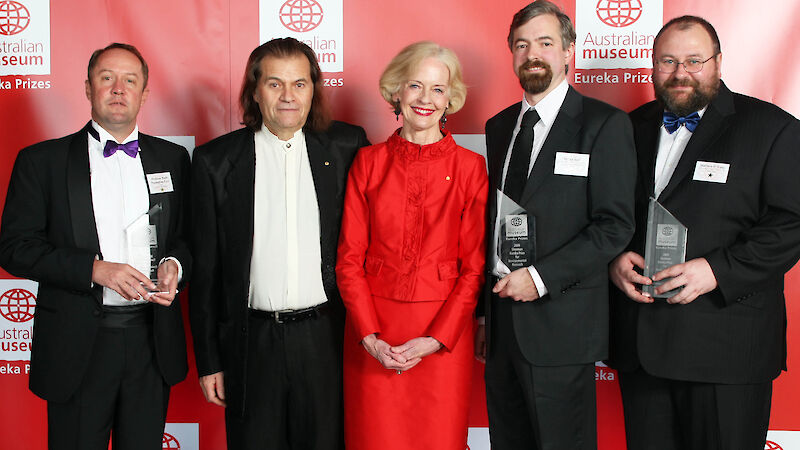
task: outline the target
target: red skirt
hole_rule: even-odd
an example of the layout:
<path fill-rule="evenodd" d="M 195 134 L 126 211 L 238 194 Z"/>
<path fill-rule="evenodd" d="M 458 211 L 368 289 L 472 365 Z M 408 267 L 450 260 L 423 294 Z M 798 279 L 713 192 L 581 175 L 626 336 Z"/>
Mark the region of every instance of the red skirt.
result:
<path fill-rule="evenodd" d="M 473 362 L 473 327 L 467 323 L 452 352 L 444 349 L 426 357 L 416 366 L 400 375 L 385 368 L 363 348 L 352 326 L 348 323 L 345 330 L 344 359 L 345 440 L 347 450 L 423 450 L 462 450 L 466 448 L 471 377 Z M 405 302 L 373 297 L 381 329 L 380 338 L 392 345 L 400 345 L 413 338 L 428 335 L 426 331 L 445 301 Z"/>

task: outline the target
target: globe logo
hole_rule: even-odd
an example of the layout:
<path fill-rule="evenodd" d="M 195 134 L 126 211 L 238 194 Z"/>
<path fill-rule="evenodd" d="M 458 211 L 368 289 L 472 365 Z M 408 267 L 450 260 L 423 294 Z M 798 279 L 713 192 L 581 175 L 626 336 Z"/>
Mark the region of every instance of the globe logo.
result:
<path fill-rule="evenodd" d="M 279 11 L 279 16 L 282 24 L 288 29 L 295 32 L 307 32 L 312 30 L 319 26 L 323 17 L 323 13 L 321 5 L 315 0 L 287 0 L 281 7 Z"/>
<path fill-rule="evenodd" d="M 642 5 L 641 0 L 599 0 L 596 7 L 596 12 L 599 19 L 608 26 L 615 27 L 625 27 L 634 23 L 641 17 L 642 11 Z"/>
<path fill-rule="evenodd" d="M 9 0 L 0 1 L 0 35 L 14 35 L 23 31 L 30 24 L 30 14 L 27 8 L 22 4 L 18 2 Z"/>
<path fill-rule="evenodd" d="M 771 441 L 766 441 L 765 445 L 764 450 L 783 450 L 783 448 L 779 445 Z"/>
<path fill-rule="evenodd" d="M 34 313 L 36 302 L 36 297 L 30 292 L 24 289 L 15 288 L 7 291 L 0 296 L 0 315 L 12 322 L 19 323 L 25 322 L 30 320 L 34 317 Z"/>
<path fill-rule="evenodd" d="M 162 442 L 162 450 L 180 450 L 180 445 L 177 439 L 173 436 L 167 433 L 163 433 Z"/>
<path fill-rule="evenodd" d="M 510 222 L 512 226 L 517 227 L 521 226 L 523 223 L 523 222 L 522 218 L 518 217 L 513 217 Z"/>
<path fill-rule="evenodd" d="M 664 226 L 662 229 L 662 234 L 665 236 L 671 236 L 673 233 L 673 228 L 669 226 Z"/>

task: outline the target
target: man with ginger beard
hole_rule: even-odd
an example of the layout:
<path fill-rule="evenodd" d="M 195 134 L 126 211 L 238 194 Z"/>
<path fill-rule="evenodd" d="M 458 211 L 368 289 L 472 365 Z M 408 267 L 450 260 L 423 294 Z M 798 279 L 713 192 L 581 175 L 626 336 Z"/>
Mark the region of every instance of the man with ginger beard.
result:
<path fill-rule="evenodd" d="M 621 110 L 577 93 L 566 81 L 568 66 L 574 55 L 575 32 L 569 18 L 555 4 L 539 0 L 528 5 L 513 17 L 508 38 L 515 71 L 525 92 L 521 102 L 512 105 L 489 120 L 486 125 L 487 150 L 490 184 L 488 240 L 487 269 L 491 273 L 477 316 L 485 321 L 476 334 L 476 356 L 486 362 L 485 377 L 492 449 L 596 449 L 596 405 L 594 379 L 594 362 L 608 357 L 608 294 L 607 264 L 625 247 L 633 233 L 633 201 L 635 174 L 635 158 L 630 121 Z M 531 262 L 511 271 L 499 258 L 500 222 L 507 218 L 497 216 L 501 192 L 525 209 L 535 237 L 535 255 Z"/>
<path fill-rule="evenodd" d="M 626 252 L 618 256 L 609 267 L 610 278 L 617 287 L 611 294 L 612 320 L 611 365 L 619 370 L 629 449 L 693 449 L 714 450 L 763 449 L 768 426 L 773 379 L 786 369 L 786 320 L 783 276 L 800 258 L 800 180 L 794 172 L 800 161 L 800 122 L 772 104 L 731 92 L 721 80 L 722 56 L 718 37 L 712 25 L 699 17 L 683 16 L 666 23 L 654 40 L 653 80 L 656 99 L 632 112 L 639 170 L 636 192 L 636 232 Z M 643 267 L 648 203 L 652 195 L 688 229 L 686 262 L 669 267 L 648 279 L 637 272 Z M 641 285 L 666 280 L 656 291 L 656 295 L 679 288 L 679 292 L 665 299 L 650 297 L 642 292 Z"/>

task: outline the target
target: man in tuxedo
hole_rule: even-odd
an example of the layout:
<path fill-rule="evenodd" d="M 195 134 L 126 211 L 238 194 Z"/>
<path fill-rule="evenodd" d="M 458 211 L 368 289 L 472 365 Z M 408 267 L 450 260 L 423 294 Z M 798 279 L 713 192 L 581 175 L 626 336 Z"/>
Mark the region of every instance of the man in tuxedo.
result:
<path fill-rule="evenodd" d="M 324 103 L 322 74 L 312 48 L 292 38 L 271 40 L 255 49 L 249 57 L 240 98 L 245 128 L 226 134 L 196 149 L 193 166 L 193 239 L 197 275 L 190 294 L 190 312 L 200 384 L 208 401 L 225 407 L 228 448 L 241 449 L 339 449 L 343 447 L 342 354 L 344 308 L 337 288 L 334 270 L 346 175 L 357 150 L 369 144 L 362 128 L 330 120 Z"/>
<path fill-rule="evenodd" d="M 612 293 L 612 365 L 619 369 L 629 449 L 763 449 L 769 420 L 772 382 L 786 366 L 786 318 L 783 275 L 797 262 L 800 252 L 800 180 L 795 172 L 800 163 L 800 122 L 772 104 L 731 92 L 721 80 L 722 56 L 718 37 L 712 25 L 699 17 L 685 16 L 668 21 L 654 40 L 653 81 L 656 99 L 631 112 L 638 160 L 638 179 L 636 191 L 636 233 L 627 251 L 618 256 L 609 267 L 610 278 L 619 290 Z M 643 267 L 649 197 L 653 197 L 689 230 L 685 260 L 647 278 L 636 271 Z M 656 299 L 643 293 L 639 285 L 668 280 L 655 289 Z M 658 296 L 678 287 L 681 291 L 664 299 Z"/>
<path fill-rule="evenodd" d="M 484 326 L 479 327 L 475 349 L 479 359 L 484 357 L 491 444 L 493 449 L 596 449 L 596 427 L 594 362 L 607 357 L 608 336 L 607 263 L 626 246 L 633 232 L 633 201 L 635 159 L 630 121 L 621 110 L 582 95 L 569 86 L 565 78 L 574 53 L 575 32 L 569 17 L 549 1 L 534 1 L 513 17 L 508 38 L 515 71 L 525 92 L 521 103 L 512 105 L 489 120 L 486 125 L 487 155 L 491 188 L 489 213 L 487 269 L 491 274 L 483 300 Z M 525 210 L 535 249 L 529 261 L 516 264 L 502 251 L 506 228 L 499 225 L 509 218 L 498 210 L 506 203 L 499 191 Z"/>
<path fill-rule="evenodd" d="M 178 284 L 190 271 L 191 259 L 185 237 L 190 165 L 188 154 L 182 147 L 139 132 L 135 119 L 148 94 L 148 67 L 142 55 L 131 45 L 115 43 L 92 53 L 84 89 L 91 104 L 91 121 L 76 134 L 26 147 L 18 154 L 11 178 L 0 230 L 0 264 L 11 274 L 39 282 L 31 356 L 30 390 L 47 401 L 49 449 L 106 450 L 112 430 L 114 449 L 160 449 L 170 387 L 185 378 L 187 371 L 185 340 L 179 303 L 176 298 Z M 144 248 L 144 256 L 128 250 L 135 247 Z M 155 242 L 146 234 L 155 230 Z M 148 219 L 148 211 L 161 212 Z"/>

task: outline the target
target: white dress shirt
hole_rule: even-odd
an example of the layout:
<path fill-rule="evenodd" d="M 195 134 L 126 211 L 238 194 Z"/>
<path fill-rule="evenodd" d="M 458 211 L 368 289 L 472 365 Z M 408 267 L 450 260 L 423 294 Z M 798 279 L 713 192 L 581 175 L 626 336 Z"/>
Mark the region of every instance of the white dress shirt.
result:
<path fill-rule="evenodd" d="M 693 133 L 682 124 L 674 133 L 670 134 L 662 124 L 660 131 L 654 176 L 655 184 L 655 198 L 657 198 L 668 184 L 681 157 Z M 705 107 L 697 112 L 701 119 L 706 109 Z"/>
<path fill-rule="evenodd" d="M 88 139 L 88 147 L 92 198 L 97 234 L 100 248 L 104 261 L 120 263 L 128 263 L 125 228 L 149 210 L 149 195 L 139 154 L 132 158 L 120 150 L 108 157 L 103 156 L 104 143 L 109 140 L 117 142 L 112 136 L 94 121 L 90 124 L 98 133 L 100 142 L 90 135 Z M 147 302 L 143 300 L 128 301 L 112 289 L 103 287 L 103 304 L 111 306 L 126 306 Z M 138 126 L 120 144 L 138 139 Z"/>
<path fill-rule="evenodd" d="M 504 186 L 513 147 L 523 116 L 529 109 L 535 108 L 541 119 L 534 125 L 534 139 L 528 171 L 530 173 L 553 124 L 559 112 L 568 91 L 569 85 L 565 79 L 553 90 L 544 97 L 534 107 L 529 104 L 523 94 L 522 106 L 516 122 L 504 164 L 502 180 Z M 541 298 L 549 292 L 537 270 L 532 264 L 528 269 Z M 508 267 L 500 260 L 498 252 L 494 251 L 495 261 L 493 273 L 495 276 L 502 277 L 510 273 Z M 496 217 L 493 244 L 496 250 L 499 230 L 499 217 Z"/>
<path fill-rule="evenodd" d="M 251 308 L 266 311 L 298 310 L 318 305 L 327 301 L 322 281 L 319 214 L 316 193 L 304 134 L 300 129 L 287 141 L 282 141 L 263 125 L 255 135 L 256 164 L 255 168 L 253 253 L 251 259 L 249 304 Z"/>

